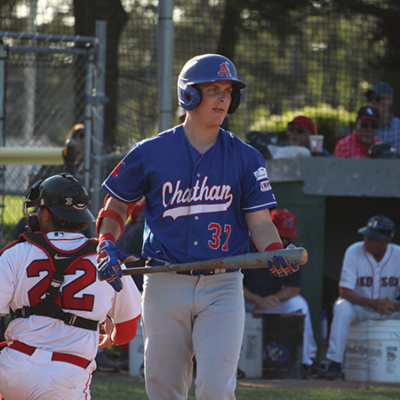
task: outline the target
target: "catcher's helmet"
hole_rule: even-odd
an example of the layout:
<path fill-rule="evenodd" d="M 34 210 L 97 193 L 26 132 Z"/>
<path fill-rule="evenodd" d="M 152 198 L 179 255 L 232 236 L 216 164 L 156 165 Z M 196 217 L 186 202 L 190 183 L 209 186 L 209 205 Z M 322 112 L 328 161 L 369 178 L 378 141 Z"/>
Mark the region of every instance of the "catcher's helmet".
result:
<path fill-rule="evenodd" d="M 177 88 L 179 105 L 186 110 L 192 110 L 199 105 L 202 99 L 201 95 L 201 91 L 197 89 L 194 85 L 208 82 L 221 81 L 232 81 L 232 97 L 230 106 L 228 110 L 228 114 L 233 114 L 240 105 L 242 96 L 241 89 L 245 88 L 246 84 L 238 79 L 235 65 L 228 58 L 218 54 L 204 54 L 206 55 L 197 56 L 188 61 L 182 69 L 178 78 Z"/>
<path fill-rule="evenodd" d="M 32 207 L 38 207 L 45 206 L 55 215 L 64 221 L 80 223 L 91 222 L 96 221 L 88 208 L 89 200 L 89 196 L 87 190 L 78 180 L 68 173 L 61 173 L 35 183 L 30 189 L 25 198 L 24 205 L 24 214 L 26 215 L 25 209 Z"/>
<path fill-rule="evenodd" d="M 371 158 L 384 159 L 394 159 L 398 158 L 398 154 L 397 150 L 391 143 L 387 142 L 378 142 L 371 147 L 369 151 L 369 157 Z"/>
<path fill-rule="evenodd" d="M 375 240 L 382 240 L 393 237 L 395 232 L 395 227 L 393 221 L 387 217 L 382 215 L 377 215 L 370 218 L 366 226 L 359 229 L 358 232 L 363 235 Z"/>

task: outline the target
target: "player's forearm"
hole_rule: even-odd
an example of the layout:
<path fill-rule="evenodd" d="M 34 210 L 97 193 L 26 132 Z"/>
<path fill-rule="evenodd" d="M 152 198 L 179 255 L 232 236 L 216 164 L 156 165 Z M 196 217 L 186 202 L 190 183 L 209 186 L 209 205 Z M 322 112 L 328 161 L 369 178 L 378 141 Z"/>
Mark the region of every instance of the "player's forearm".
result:
<path fill-rule="evenodd" d="M 274 296 L 278 298 L 281 301 L 285 301 L 298 295 L 299 295 L 300 291 L 300 288 L 296 287 L 285 287 L 274 294 Z"/>
<path fill-rule="evenodd" d="M 258 251 L 262 252 L 272 243 L 282 243 L 277 230 L 271 219 L 270 220 L 269 210 L 262 210 L 253 213 L 249 213 L 245 214 L 246 222 L 250 232 L 252 240 Z"/>
<path fill-rule="evenodd" d="M 244 292 L 244 297 L 247 302 L 254 304 L 260 305 L 263 298 L 255 293 L 251 292 L 248 288 L 244 286 L 243 288 Z"/>
<path fill-rule="evenodd" d="M 127 321 L 123 323 L 115 324 L 115 325 L 111 333 L 111 339 L 114 344 L 118 344 L 120 345 L 128 343 L 136 336 L 137 329 L 139 316 L 132 320 Z"/>
<path fill-rule="evenodd" d="M 352 303 L 353 304 L 372 308 L 373 304 L 373 299 L 368 298 L 360 295 L 351 290 L 345 289 L 340 289 L 340 297 Z"/>
<path fill-rule="evenodd" d="M 119 238 L 121 234 L 121 229 L 120 224 L 115 218 L 109 217 L 104 217 L 101 221 L 99 232 L 99 236 L 106 233 L 111 233 L 115 238 Z M 112 198 L 110 198 L 107 202 L 105 206 L 105 210 L 110 210 L 114 211 L 120 215 L 123 221 L 125 221 L 127 217 L 127 211 L 128 207 L 127 205 Z"/>

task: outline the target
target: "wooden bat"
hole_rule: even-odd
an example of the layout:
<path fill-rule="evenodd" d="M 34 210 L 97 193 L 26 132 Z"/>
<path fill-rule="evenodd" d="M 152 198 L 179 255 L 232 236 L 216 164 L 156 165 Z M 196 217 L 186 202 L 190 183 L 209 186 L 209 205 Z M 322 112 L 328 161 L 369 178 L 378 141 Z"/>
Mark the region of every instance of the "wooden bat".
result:
<path fill-rule="evenodd" d="M 200 270 L 219 269 L 240 269 L 263 268 L 267 267 L 267 261 L 272 260 L 273 256 L 282 256 L 289 262 L 293 262 L 299 265 L 304 265 L 308 260 L 308 251 L 301 247 L 297 247 L 295 248 L 291 248 L 255 253 L 251 253 L 229 257 L 177 264 L 131 268 L 122 269 L 123 275 L 134 275 L 163 272 Z"/>

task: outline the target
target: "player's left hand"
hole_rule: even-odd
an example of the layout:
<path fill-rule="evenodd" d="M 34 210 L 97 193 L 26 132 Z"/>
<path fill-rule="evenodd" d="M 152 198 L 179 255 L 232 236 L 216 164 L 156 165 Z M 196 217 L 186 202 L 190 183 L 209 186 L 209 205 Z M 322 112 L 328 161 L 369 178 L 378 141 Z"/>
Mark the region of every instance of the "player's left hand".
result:
<path fill-rule="evenodd" d="M 105 280 L 118 292 L 122 290 L 123 284 L 121 279 L 122 277 L 121 263 L 128 261 L 135 261 L 139 259 L 136 255 L 129 255 L 119 250 L 111 240 L 104 240 L 97 246 L 97 267 L 100 280 Z"/>
<path fill-rule="evenodd" d="M 99 345 L 99 349 L 106 348 L 104 347 L 109 347 L 113 344 L 110 338 L 110 335 L 114 327 L 114 324 L 112 320 L 107 316 L 106 320 L 101 324 L 100 324 Z"/>
<path fill-rule="evenodd" d="M 282 256 L 273 256 L 273 260 L 267 260 L 268 268 L 273 275 L 280 277 L 284 277 L 289 275 L 299 270 L 299 265 L 298 265 L 293 262 L 288 263 L 286 259 Z"/>

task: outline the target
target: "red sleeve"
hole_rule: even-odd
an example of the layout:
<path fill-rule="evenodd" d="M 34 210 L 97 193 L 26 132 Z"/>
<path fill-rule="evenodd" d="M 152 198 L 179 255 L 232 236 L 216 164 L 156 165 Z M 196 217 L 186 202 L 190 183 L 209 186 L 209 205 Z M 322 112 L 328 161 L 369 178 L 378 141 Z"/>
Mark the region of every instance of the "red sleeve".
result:
<path fill-rule="evenodd" d="M 113 343 L 121 345 L 121 344 L 125 344 L 131 341 L 136 335 L 138 323 L 139 316 L 134 319 L 121 323 L 115 325 L 111 335 L 111 339 Z"/>
<path fill-rule="evenodd" d="M 353 290 L 345 287 L 340 286 L 339 289 L 342 290 L 347 290 L 351 291 Z"/>

